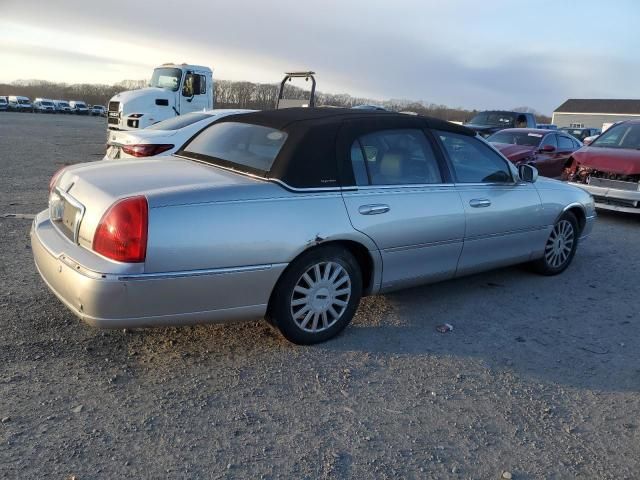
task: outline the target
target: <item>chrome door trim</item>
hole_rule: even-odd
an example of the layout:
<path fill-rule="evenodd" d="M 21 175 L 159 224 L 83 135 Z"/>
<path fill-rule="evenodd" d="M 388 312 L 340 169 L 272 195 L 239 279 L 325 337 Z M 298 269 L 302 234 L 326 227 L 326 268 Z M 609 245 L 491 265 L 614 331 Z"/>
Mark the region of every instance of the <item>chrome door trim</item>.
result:
<path fill-rule="evenodd" d="M 424 243 L 420 244 L 408 245 L 396 247 L 390 247 L 382 250 L 386 253 L 391 253 L 415 249 L 444 245 L 451 244 L 462 243 L 464 239 L 462 238 L 458 238 L 456 239 L 445 240 L 441 241 Z"/>
<path fill-rule="evenodd" d="M 486 234 L 482 235 L 470 236 L 465 238 L 465 242 L 470 241 L 479 240 L 489 238 L 493 238 L 515 234 L 530 232 L 540 231 L 548 229 L 550 225 L 543 225 L 545 226 L 523 228 L 521 229 L 506 231 L 506 232 Z"/>
<path fill-rule="evenodd" d="M 192 277 L 227 274 L 254 272 L 259 271 L 268 270 L 272 268 L 285 267 L 288 263 L 279 263 L 275 264 L 271 264 L 253 265 L 237 267 L 232 267 L 209 269 L 203 269 L 167 272 L 149 273 L 132 274 L 117 276 L 118 280 L 125 281 L 148 280 L 166 279 Z"/>

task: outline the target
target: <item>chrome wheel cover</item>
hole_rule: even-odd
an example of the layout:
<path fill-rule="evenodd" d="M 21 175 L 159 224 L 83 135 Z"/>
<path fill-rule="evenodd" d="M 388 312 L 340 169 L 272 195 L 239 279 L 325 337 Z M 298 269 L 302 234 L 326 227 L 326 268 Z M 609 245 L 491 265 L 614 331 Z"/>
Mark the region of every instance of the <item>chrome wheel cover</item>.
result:
<path fill-rule="evenodd" d="M 548 265 L 554 268 L 559 268 L 567 261 L 572 250 L 575 240 L 575 232 L 572 223 L 566 220 L 560 220 L 554 227 L 545 246 L 545 259 Z"/>
<path fill-rule="evenodd" d="M 346 310 L 351 296 L 351 280 L 349 274 L 340 264 L 333 262 L 320 262 L 309 268 L 297 281 L 292 294 L 290 304 L 291 315 L 296 325 L 302 330 L 307 332 L 316 333 L 326 330 L 337 322 Z"/>

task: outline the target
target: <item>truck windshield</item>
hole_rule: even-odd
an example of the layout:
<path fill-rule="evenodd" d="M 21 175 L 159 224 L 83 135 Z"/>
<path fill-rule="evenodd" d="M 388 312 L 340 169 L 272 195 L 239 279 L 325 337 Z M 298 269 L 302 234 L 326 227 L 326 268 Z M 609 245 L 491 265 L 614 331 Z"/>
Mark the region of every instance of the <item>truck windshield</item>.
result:
<path fill-rule="evenodd" d="M 507 113 L 497 112 L 481 112 L 472 118 L 468 123 L 478 125 L 487 125 L 494 126 L 513 127 L 515 124 L 515 116 Z"/>
<path fill-rule="evenodd" d="M 533 146 L 538 146 L 544 134 L 537 133 L 519 132 L 513 132 L 506 130 L 494 134 L 488 137 L 486 140 L 491 143 L 496 143 L 520 145 Z"/>
<path fill-rule="evenodd" d="M 204 130 L 179 151 L 178 154 L 194 159 L 244 172 L 265 176 L 270 170 L 274 161 L 287 137 L 286 133 L 269 127 L 239 122 L 223 122 L 214 124 Z"/>
<path fill-rule="evenodd" d="M 176 68 L 156 68 L 153 73 L 152 78 L 150 82 L 150 86 L 160 88 L 176 91 L 179 89 L 182 73 L 180 69 Z"/>

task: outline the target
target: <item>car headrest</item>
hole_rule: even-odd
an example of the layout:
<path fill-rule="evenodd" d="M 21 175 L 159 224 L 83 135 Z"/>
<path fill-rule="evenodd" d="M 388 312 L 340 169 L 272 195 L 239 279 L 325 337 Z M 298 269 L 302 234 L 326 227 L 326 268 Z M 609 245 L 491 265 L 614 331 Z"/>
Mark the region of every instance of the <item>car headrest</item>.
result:
<path fill-rule="evenodd" d="M 401 177 L 402 173 L 402 163 L 403 157 L 402 153 L 398 152 L 391 152 L 391 151 L 384 154 L 380 162 L 379 171 L 380 175 L 393 178 Z"/>

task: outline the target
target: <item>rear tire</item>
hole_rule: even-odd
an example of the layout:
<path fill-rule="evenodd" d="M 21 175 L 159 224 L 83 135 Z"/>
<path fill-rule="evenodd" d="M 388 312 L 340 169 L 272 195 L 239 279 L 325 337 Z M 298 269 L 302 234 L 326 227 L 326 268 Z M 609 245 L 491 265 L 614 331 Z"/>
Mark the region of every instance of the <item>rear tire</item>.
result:
<path fill-rule="evenodd" d="M 543 257 L 535 261 L 531 264 L 535 271 L 543 275 L 551 276 L 562 273 L 571 263 L 577 249 L 579 233 L 579 227 L 578 222 L 574 214 L 570 212 L 565 212 L 556 222 L 546 242 Z"/>
<path fill-rule="evenodd" d="M 267 321 L 278 328 L 285 338 L 295 344 L 308 345 L 323 342 L 336 336 L 349 324 L 356 312 L 362 293 L 362 275 L 357 261 L 349 251 L 338 246 L 324 246 L 304 253 L 291 263 L 276 285 L 268 308 Z"/>

